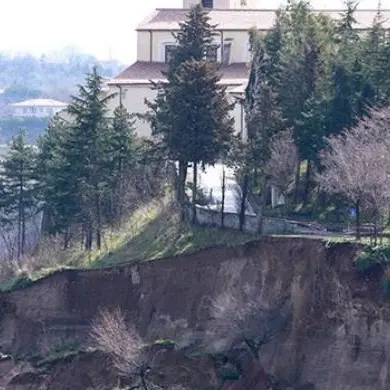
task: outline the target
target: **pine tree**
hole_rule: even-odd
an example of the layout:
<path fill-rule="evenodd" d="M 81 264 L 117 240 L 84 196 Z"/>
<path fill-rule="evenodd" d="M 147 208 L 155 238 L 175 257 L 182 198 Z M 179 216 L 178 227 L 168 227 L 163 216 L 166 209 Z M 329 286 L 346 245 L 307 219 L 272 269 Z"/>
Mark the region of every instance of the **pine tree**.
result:
<path fill-rule="evenodd" d="M 193 188 L 193 218 L 196 219 L 196 181 L 198 165 L 214 164 L 228 149 L 233 132 L 233 121 L 229 113 L 233 107 L 228 101 L 225 88 L 219 84 L 221 78 L 218 65 L 207 60 L 207 52 L 211 49 L 215 30 L 210 24 L 208 14 L 198 5 L 191 9 L 186 20 L 181 26 L 180 32 L 176 36 L 177 46 L 169 63 L 169 68 L 165 75 L 167 82 L 156 85 L 157 96 L 154 102 L 147 102 L 149 109 L 147 117 L 150 122 L 155 136 L 159 139 L 169 158 L 179 163 L 178 198 L 181 209 L 181 217 L 184 218 L 185 185 L 188 162 L 192 162 L 194 179 Z"/>
<path fill-rule="evenodd" d="M 139 145 L 134 126 L 134 121 L 128 112 L 123 106 L 119 106 L 114 111 L 114 117 L 112 123 L 107 132 L 104 144 L 105 149 L 104 154 L 108 159 L 105 165 L 107 170 L 107 174 L 109 178 L 108 186 L 109 210 L 108 209 L 110 222 L 115 222 L 121 225 L 121 221 L 124 213 L 125 193 L 125 182 L 138 161 Z"/>
<path fill-rule="evenodd" d="M 86 235 L 85 248 L 91 251 L 93 240 L 93 233 L 96 232 L 96 246 L 100 250 L 102 235 L 102 195 L 107 187 L 108 177 L 103 173 L 107 171 L 104 166 L 106 159 L 104 145 L 105 133 L 109 128 L 106 117 L 106 103 L 113 95 L 104 96 L 102 92 L 103 80 L 95 67 L 92 72 L 87 75 L 85 86 L 79 85 L 79 96 L 72 96 L 68 111 L 72 118 L 71 130 L 66 140 L 65 145 L 67 163 L 76 181 L 80 199 L 83 227 Z"/>
<path fill-rule="evenodd" d="M 2 179 L 3 179 L 1 204 L 2 214 L 10 224 L 14 225 L 14 221 L 16 221 L 17 233 L 17 258 L 19 259 L 24 255 L 26 247 L 26 225 L 29 219 L 37 213 L 38 209 L 38 200 L 37 193 L 38 183 L 35 176 L 36 158 L 36 150 L 26 142 L 26 132 L 22 130 L 13 138 L 8 154 L 2 164 Z"/>
<path fill-rule="evenodd" d="M 64 247 L 67 248 L 70 243 L 70 229 L 72 225 L 76 225 L 81 220 L 81 205 L 79 201 L 79 196 L 77 182 L 77 177 L 75 177 L 72 167 L 68 162 L 66 146 L 67 139 L 70 135 L 71 127 L 57 116 L 51 120 L 46 131 L 38 142 L 39 152 L 38 156 L 37 173 L 39 177 L 40 187 L 40 197 L 44 205 L 43 222 L 42 226 L 43 234 L 55 235 L 60 234 L 64 234 Z"/>

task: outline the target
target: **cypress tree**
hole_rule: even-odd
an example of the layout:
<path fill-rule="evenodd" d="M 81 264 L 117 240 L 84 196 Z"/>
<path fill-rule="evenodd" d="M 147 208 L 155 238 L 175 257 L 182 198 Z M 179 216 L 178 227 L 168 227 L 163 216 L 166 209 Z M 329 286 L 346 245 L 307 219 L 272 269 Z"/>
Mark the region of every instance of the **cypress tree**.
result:
<path fill-rule="evenodd" d="M 208 53 L 213 47 L 213 38 L 215 34 L 215 28 L 210 24 L 208 15 L 199 4 L 190 9 L 186 22 L 181 24 L 179 32 L 176 36 L 176 48 L 169 63 L 168 71 L 164 75 L 168 81 L 154 85 L 158 95 L 153 102 L 146 101 L 149 111 L 146 116 L 152 125 L 153 132 L 167 153 L 168 158 L 178 162 L 179 166 L 178 191 L 178 198 L 181 209 L 181 217 L 184 219 L 185 185 L 188 163 L 191 162 L 193 166 L 193 219 L 196 220 L 196 212 L 197 168 L 199 164 L 205 165 L 215 163 L 227 150 L 233 134 L 233 121 L 230 115 L 230 110 L 234 107 L 228 101 L 225 88 L 219 84 L 221 77 L 218 64 L 208 61 Z"/>
<path fill-rule="evenodd" d="M 14 221 L 16 221 L 17 235 L 17 258 L 19 259 L 25 254 L 26 244 L 26 223 L 38 212 L 38 198 L 37 194 L 38 184 L 35 173 L 36 163 L 36 151 L 32 146 L 27 143 L 25 131 L 21 130 L 13 139 L 8 152 L 2 164 L 2 194 L 0 206 L 2 210 L 2 214 L 6 221 L 14 226 Z"/>
<path fill-rule="evenodd" d="M 109 178 L 104 174 L 106 158 L 104 145 L 105 133 L 109 128 L 106 117 L 107 110 L 106 106 L 107 102 L 113 95 L 104 96 L 102 92 L 103 80 L 95 67 L 92 72 L 87 75 L 85 86 L 79 85 L 77 96 L 72 96 L 68 111 L 72 118 L 71 130 L 66 140 L 66 159 L 77 181 L 78 193 L 80 197 L 83 225 L 86 236 L 85 249 L 92 250 L 93 235 L 95 232 L 97 249 L 101 249 L 102 231 L 102 198 Z"/>
<path fill-rule="evenodd" d="M 128 112 L 123 106 L 119 106 L 114 111 L 114 118 L 106 134 L 106 139 L 104 143 L 104 154 L 107 159 L 105 166 L 109 180 L 107 185 L 108 193 L 108 206 L 109 221 L 117 223 L 121 226 L 121 221 L 124 213 L 125 199 L 125 185 L 132 170 L 138 162 L 139 145 L 134 126 L 134 121 Z"/>

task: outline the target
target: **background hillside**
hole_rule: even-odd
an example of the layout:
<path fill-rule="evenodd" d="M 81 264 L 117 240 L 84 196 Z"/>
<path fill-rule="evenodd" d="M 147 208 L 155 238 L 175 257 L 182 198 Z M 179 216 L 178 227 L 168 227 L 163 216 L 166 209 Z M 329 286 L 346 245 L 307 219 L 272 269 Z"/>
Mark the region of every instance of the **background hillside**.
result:
<path fill-rule="evenodd" d="M 68 102 L 69 97 L 76 92 L 77 85 L 83 82 L 86 73 L 96 66 L 103 77 L 111 78 L 122 70 L 123 65 L 115 60 L 99 61 L 94 56 L 84 53 L 75 47 L 67 47 L 61 50 L 48 52 L 40 57 L 35 57 L 27 53 L 14 55 L 0 51 L 0 143 L 8 142 L 21 127 L 27 128 L 29 140 L 33 143 L 46 126 L 47 120 L 30 119 L 21 121 L 9 118 L 8 104 L 28 99 L 43 98 L 49 98 Z"/>

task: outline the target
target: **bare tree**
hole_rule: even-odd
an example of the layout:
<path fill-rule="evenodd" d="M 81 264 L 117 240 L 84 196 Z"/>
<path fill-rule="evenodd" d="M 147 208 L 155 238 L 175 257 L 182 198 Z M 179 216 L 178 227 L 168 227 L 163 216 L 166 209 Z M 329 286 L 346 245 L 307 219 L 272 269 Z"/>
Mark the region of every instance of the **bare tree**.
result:
<path fill-rule="evenodd" d="M 294 141 L 292 130 L 286 130 L 276 134 L 271 142 L 270 149 L 270 157 L 266 165 L 266 171 L 272 183 L 278 187 L 284 195 L 287 190 L 289 185 L 294 180 L 294 176 L 299 159 L 298 149 Z"/>
<path fill-rule="evenodd" d="M 284 329 L 288 319 L 288 316 L 284 309 L 285 302 L 281 300 L 272 307 L 269 307 L 263 304 L 255 298 L 245 299 L 238 298 L 235 292 L 228 290 L 217 297 L 212 303 L 211 310 L 211 314 L 213 318 L 210 335 L 214 338 L 225 339 L 230 347 L 238 343 L 244 342 L 256 359 L 260 359 L 260 350 L 262 346 L 272 341 L 276 335 Z"/>
<path fill-rule="evenodd" d="M 356 211 L 356 238 L 360 240 L 360 214 L 362 207 L 373 213 L 375 226 L 379 226 L 381 213 L 390 204 L 390 136 L 390 108 L 376 111 L 371 111 L 370 115 L 359 121 L 355 128 L 346 131 L 338 136 L 331 137 L 328 141 L 328 146 L 321 156 L 321 162 L 325 170 L 316 178 L 327 192 L 341 194 L 354 203 Z"/>
<path fill-rule="evenodd" d="M 145 390 L 149 390 L 149 386 L 146 378 L 150 368 L 147 362 L 143 341 L 134 326 L 126 324 L 125 317 L 119 308 L 111 312 L 107 310 L 101 310 L 98 318 L 93 322 L 90 334 L 96 348 L 107 354 L 111 357 L 114 366 L 117 370 L 120 376 L 127 378 L 135 377 L 139 377 L 139 382 L 130 388 L 134 389 L 141 388 Z"/>

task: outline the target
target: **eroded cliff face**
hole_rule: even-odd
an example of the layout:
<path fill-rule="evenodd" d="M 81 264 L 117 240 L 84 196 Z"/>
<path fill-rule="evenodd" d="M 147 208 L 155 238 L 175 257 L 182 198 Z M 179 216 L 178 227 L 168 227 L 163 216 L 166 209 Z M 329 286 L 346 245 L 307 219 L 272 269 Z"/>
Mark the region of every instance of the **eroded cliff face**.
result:
<path fill-rule="evenodd" d="M 71 340 L 81 345 L 88 343 L 88 335 L 91 321 L 101 308 L 122 308 L 147 340 L 152 341 L 161 338 L 169 338 L 177 343 L 179 351 L 164 352 L 161 366 L 173 356 L 185 364 L 195 377 L 203 377 L 202 381 L 186 378 L 184 384 L 194 389 L 212 389 L 220 383 L 210 358 L 189 358 L 183 351 L 194 351 L 196 343 L 203 338 L 210 325 L 210 301 L 228 289 L 254 290 L 255 297 L 265 305 L 272 305 L 276 297 L 283 297 L 288 301 L 289 323 L 279 335 L 261 349 L 260 362 L 247 361 L 243 369 L 244 373 L 239 381 L 226 383 L 225 389 L 262 389 L 271 388 L 269 376 L 294 389 L 331 390 L 390 389 L 390 302 L 381 294 L 380 271 L 362 277 L 357 274 L 355 266 L 357 247 L 351 244 L 343 244 L 327 247 L 324 242 L 310 239 L 270 237 L 238 248 L 213 248 L 192 255 L 139 264 L 123 268 L 89 271 L 64 271 L 42 280 L 26 289 L 0 295 L 0 351 L 26 360 L 38 354 L 42 356 L 54 345 Z M 78 387 L 67 385 L 65 377 L 53 385 L 53 373 L 37 374 L 31 366 L 20 367 L 7 361 L 0 364 L 0 386 L 9 389 L 41 388 L 18 383 L 33 375 L 43 389 L 76 389 L 97 388 L 94 383 L 99 381 L 97 371 L 102 357 L 79 357 L 76 371 L 72 358 L 61 363 L 60 373 L 69 372 L 73 382 L 87 383 Z M 116 377 L 111 373 L 103 376 L 100 389 L 110 388 Z"/>

